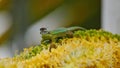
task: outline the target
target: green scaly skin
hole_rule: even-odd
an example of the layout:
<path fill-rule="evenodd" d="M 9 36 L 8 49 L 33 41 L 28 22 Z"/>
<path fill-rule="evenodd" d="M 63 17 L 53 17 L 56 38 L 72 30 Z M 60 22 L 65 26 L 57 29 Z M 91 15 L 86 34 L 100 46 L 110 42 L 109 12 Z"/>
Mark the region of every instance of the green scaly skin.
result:
<path fill-rule="evenodd" d="M 63 28 L 59 28 L 55 30 L 49 31 L 49 33 L 45 34 L 42 35 L 42 41 L 40 41 L 44 44 L 50 43 L 53 42 L 57 42 L 55 41 L 59 39 L 59 38 L 63 39 L 61 38 L 72 37 L 73 36 L 73 32 L 79 30 L 87 30 L 85 28 L 74 26 L 75 27 Z"/>

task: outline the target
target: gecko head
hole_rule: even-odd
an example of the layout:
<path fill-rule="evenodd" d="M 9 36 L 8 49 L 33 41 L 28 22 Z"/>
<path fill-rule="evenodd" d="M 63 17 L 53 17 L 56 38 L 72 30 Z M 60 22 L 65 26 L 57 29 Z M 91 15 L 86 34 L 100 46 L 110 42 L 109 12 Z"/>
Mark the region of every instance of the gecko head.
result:
<path fill-rule="evenodd" d="M 49 31 L 47 31 L 47 28 L 43 27 L 41 28 L 40 29 L 40 34 L 43 34 L 41 35 L 45 34 L 49 34 Z"/>

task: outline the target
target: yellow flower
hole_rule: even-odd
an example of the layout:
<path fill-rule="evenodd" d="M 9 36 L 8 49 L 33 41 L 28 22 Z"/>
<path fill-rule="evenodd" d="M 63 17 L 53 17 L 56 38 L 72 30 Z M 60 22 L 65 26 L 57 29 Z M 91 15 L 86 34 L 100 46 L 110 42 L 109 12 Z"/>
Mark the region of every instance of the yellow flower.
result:
<path fill-rule="evenodd" d="M 120 36 L 118 35 L 111 34 L 111 33 L 100 30 L 88 30 L 84 31 L 76 31 L 73 38 L 66 38 L 62 39 L 60 43 L 55 43 L 57 46 L 57 48 L 52 48 L 50 53 L 49 48 L 51 44 L 48 44 L 48 48 L 44 48 L 47 47 L 42 44 L 43 48 L 43 50 L 39 51 L 41 52 L 35 51 L 38 52 L 35 56 L 31 56 L 32 57 L 28 59 L 22 58 L 20 57 L 23 57 L 29 54 L 30 56 L 31 54 L 33 49 L 35 52 L 34 48 L 34 47 L 26 49 L 25 49 L 23 53 L 20 54 L 24 56 L 21 56 L 10 58 L 0 60 L 0 68 L 4 68 L 9 66 L 9 68 L 112 68 L 120 68 Z M 38 50 L 39 50 L 39 46 L 38 49 L 36 48 Z M 27 50 L 27 54 L 26 52 Z"/>

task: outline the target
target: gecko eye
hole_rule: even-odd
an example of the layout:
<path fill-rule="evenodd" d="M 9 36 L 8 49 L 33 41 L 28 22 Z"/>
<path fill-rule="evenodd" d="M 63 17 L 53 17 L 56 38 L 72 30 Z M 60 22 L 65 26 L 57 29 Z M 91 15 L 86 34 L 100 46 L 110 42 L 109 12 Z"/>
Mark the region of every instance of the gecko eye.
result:
<path fill-rule="evenodd" d="M 43 27 L 39 29 L 41 30 L 39 31 L 46 31 L 48 29 Z"/>
<path fill-rule="evenodd" d="M 40 28 L 40 34 L 49 34 L 49 31 L 48 33 L 47 28 Z"/>

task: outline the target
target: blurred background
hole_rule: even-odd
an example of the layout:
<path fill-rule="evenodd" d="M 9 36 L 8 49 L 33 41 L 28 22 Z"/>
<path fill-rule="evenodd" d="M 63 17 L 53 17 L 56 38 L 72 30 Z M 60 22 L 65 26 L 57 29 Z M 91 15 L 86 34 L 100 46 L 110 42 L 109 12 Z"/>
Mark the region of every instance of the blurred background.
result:
<path fill-rule="evenodd" d="M 119 15 L 120 9 L 119 10 L 120 5 L 120 1 L 118 0 L 76 0 L 0 0 L 0 58 L 9 57 L 15 56 L 14 55 L 17 50 L 19 52 L 23 50 L 23 48 L 41 44 L 40 43 L 41 37 L 39 28 L 40 29 L 41 27 L 45 27 L 49 30 L 52 30 L 61 27 L 80 26 L 89 29 L 103 29 L 111 32 L 120 34 L 119 28 L 120 24 L 120 13 Z"/>

